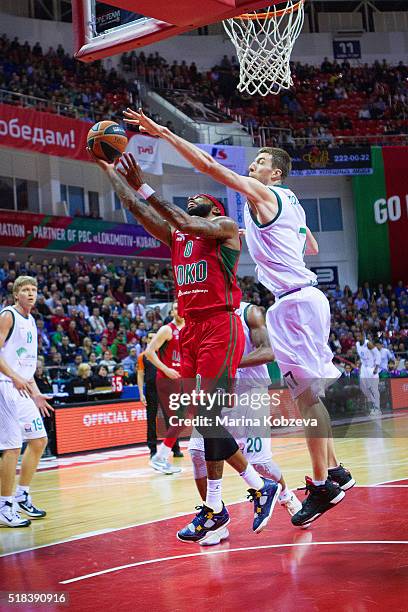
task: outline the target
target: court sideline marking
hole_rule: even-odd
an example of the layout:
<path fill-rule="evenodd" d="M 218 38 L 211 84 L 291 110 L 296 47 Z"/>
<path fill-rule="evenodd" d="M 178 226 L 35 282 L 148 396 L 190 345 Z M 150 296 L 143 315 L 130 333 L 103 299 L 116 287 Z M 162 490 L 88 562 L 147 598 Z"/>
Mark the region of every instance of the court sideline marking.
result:
<path fill-rule="evenodd" d="M 307 542 L 279 544 L 263 545 L 231 549 L 227 549 L 178 555 L 141 561 L 111 568 L 69 579 L 61 581 L 58 584 L 68 584 L 77 582 L 102 575 L 140 566 L 168 561 L 197 557 L 206 557 L 211 555 L 239 552 L 255 551 L 268 549 L 289 548 L 299 546 L 359 545 L 378 544 L 408 544 L 408 540 L 397 541 L 393 540 L 380 540 L 366 541 L 350 540 L 352 541 L 312 542 Z"/>

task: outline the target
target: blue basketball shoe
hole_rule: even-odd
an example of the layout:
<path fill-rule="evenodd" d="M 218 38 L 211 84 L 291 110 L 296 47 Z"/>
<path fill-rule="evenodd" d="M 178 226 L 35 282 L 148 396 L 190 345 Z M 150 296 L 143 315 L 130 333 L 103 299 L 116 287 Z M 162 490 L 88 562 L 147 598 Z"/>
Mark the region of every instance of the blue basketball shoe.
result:
<path fill-rule="evenodd" d="M 225 529 L 230 522 L 229 514 L 224 504 L 220 513 L 216 513 L 210 508 L 204 505 L 195 507 L 199 511 L 192 521 L 184 528 L 177 532 L 177 538 L 184 542 L 196 542 L 202 545 L 210 545 L 217 544 L 228 536 L 228 530 Z"/>
<path fill-rule="evenodd" d="M 253 531 L 257 533 L 261 532 L 266 526 L 273 512 L 274 507 L 282 490 L 282 486 L 278 483 L 263 477 L 264 485 L 260 490 L 248 489 L 249 495 L 247 496 L 249 500 L 254 502 L 254 512 Z"/>

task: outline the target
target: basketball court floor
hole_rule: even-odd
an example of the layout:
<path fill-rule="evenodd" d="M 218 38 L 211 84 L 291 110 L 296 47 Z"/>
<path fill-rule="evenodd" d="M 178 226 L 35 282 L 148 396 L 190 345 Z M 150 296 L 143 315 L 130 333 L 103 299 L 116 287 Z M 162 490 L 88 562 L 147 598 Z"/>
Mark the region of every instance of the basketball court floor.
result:
<path fill-rule="evenodd" d="M 277 507 L 266 530 L 259 535 L 252 532 L 252 505 L 245 500 L 246 491 L 240 479 L 228 467 L 225 472 L 224 499 L 231 512 L 230 538 L 217 547 L 202 547 L 177 541 L 175 534 L 188 520 L 199 501 L 194 485 L 188 453 L 179 463 L 184 471 L 171 477 L 150 470 L 146 449 L 132 448 L 64 458 L 47 465 L 36 475 L 32 490 L 35 502 L 48 510 L 48 517 L 26 529 L 0 530 L 0 592 L 65 593 L 72 610 L 138 610 L 184 612 L 193 608 L 226 611 L 245 607 L 260 611 L 279 610 L 370 612 L 375 610 L 406 611 L 408 607 L 408 523 L 405 511 L 408 485 L 408 459 L 406 447 L 408 415 L 397 415 L 384 423 L 384 437 L 368 437 L 375 429 L 373 422 L 352 425 L 346 436 L 336 439 L 337 454 L 355 476 L 358 485 L 346 493 L 344 501 L 306 530 L 294 529 L 284 508 Z M 291 487 L 301 486 L 304 475 L 310 471 L 306 445 L 301 438 L 284 437 L 273 439 L 274 455 Z M 63 605 L 47 604 L 47 609 L 62 609 Z"/>

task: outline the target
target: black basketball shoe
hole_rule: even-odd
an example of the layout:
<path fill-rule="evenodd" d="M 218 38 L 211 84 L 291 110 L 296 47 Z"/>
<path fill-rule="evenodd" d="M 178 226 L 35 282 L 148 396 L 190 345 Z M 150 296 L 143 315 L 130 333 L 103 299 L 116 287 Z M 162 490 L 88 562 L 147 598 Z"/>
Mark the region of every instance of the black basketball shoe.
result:
<path fill-rule="evenodd" d="M 311 478 L 306 477 L 306 487 L 302 490 L 306 490 L 307 497 L 302 504 L 302 509 L 297 512 L 291 519 L 292 524 L 296 526 L 307 526 L 336 505 L 345 497 L 345 493 L 340 488 L 338 484 L 329 479 L 327 479 L 324 485 L 318 486 L 314 484 Z"/>
<path fill-rule="evenodd" d="M 32 504 L 32 500 L 30 495 L 25 491 L 21 497 L 15 498 L 18 508 L 18 510 L 24 513 L 31 518 L 34 519 L 44 518 L 46 515 L 46 511 L 43 510 L 36 507 Z"/>
<path fill-rule="evenodd" d="M 341 464 L 335 468 L 329 469 L 328 472 L 329 475 L 328 478 L 339 485 L 342 490 L 346 491 L 354 486 L 356 482 L 349 471 Z"/>

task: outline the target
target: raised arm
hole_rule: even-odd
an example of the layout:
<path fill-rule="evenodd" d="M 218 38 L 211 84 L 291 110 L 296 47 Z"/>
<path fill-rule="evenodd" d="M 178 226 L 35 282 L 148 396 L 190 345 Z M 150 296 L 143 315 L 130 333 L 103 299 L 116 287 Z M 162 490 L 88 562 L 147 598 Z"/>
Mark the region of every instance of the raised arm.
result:
<path fill-rule="evenodd" d="M 210 221 L 200 217 L 193 217 L 179 207 L 152 194 L 146 200 L 157 213 L 174 228 L 184 233 L 199 236 L 217 239 L 223 241 L 233 238 L 238 238 L 238 226 L 231 218 L 223 217 Z M 134 189 L 138 190 L 144 182 L 142 172 L 133 155 L 125 152 L 120 161 L 122 167 L 118 166 L 118 171 Z"/>
<path fill-rule="evenodd" d="M 171 247 L 171 228 L 167 223 L 148 206 L 138 199 L 136 195 L 129 186 L 117 173 L 124 174 L 118 167 L 117 171 L 114 164 L 110 164 L 94 156 L 92 152 L 88 149 L 89 156 L 105 171 L 115 191 L 125 208 L 129 210 L 143 227 L 152 235 L 165 244 Z"/>
<path fill-rule="evenodd" d="M 180 373 L 173 369 L 166 366 L 159 358 L 158 352 L 165 342 L 171 341 L 172 333 L 171 328 L 167 325 L 165 325 L 160 328 L 147 347 L 145 351 L 145 355 L 148 360 L 160 370 L 164 373 L 167 378 L 174 379 L 180 378 Z"/>
<path fill-rule="evenodd" d="M 251 342 L 255 348 L 247 355 L 242 357 L 239 368 L 252 367 L 265 364 L 275 360 L 275 356 L 270 344 L 263 311 L 259 306 L 251 305 L 247 310 L 247 320 L 250 333 Z"/>
<path fill-rule="evenodd" d="M 141 130 L 150 134 L 150 135 L 160 137 L 167 141 L 188 161 L 199 171 L 210 176 L 215 180 L 243 194 L 255 204 L 259 201 L 263 201 L 273 199 L 273 195 L 264 185 L 254 178 L 241 176 L 229 169 L 216 162 L 211 156 L 186 140 L 173 133 L 167 128 L 156 123 L 151 119 L 145 116 L 141 109 L 137 112 L 128 108 L 124 113 L 125 121 L 131 124 L 139 126 Z"/>

